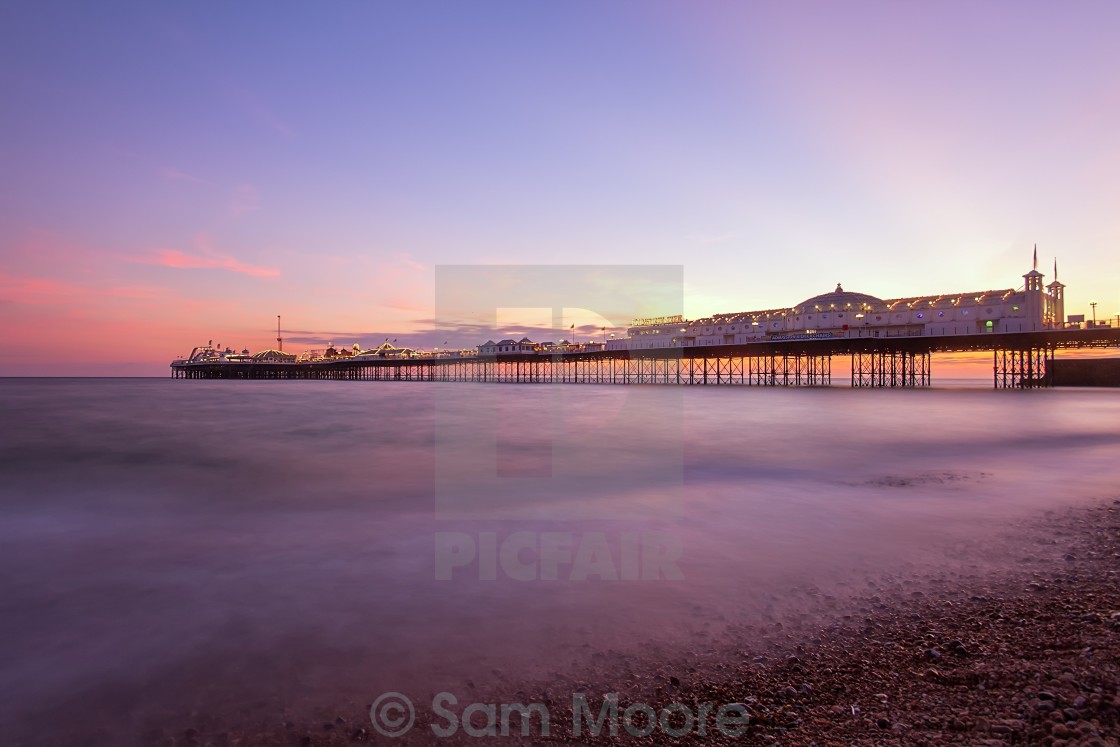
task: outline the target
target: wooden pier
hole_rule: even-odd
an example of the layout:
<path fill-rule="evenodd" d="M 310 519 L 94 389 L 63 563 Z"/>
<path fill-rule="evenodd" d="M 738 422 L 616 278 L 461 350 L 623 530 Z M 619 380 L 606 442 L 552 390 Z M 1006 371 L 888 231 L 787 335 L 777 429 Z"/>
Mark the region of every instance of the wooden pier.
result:
<path fill-rule="evenodd" d="M 420 356 L 409 358 L 360 359 L 344 358 L 299 362 L 178 362 L 172 365 L 172 377 L 196 379 L 314 379 L 368 381 L 474 382 L 485 383 L 730 385 L 774 387 L 831 386 L 833 357 L 848 356 L 851 364 L 850 385 L 855 388 L 923 388 L 931 385 L 933 356 L 938 353 L 993 352 L 993 384 L 995 388 L 1029 388 L 1053 386 L 1053 363 L 1057 350 L 1120 347 L 1120 329 L 1100 328 L 1022 333 L 868 338 L 824 338 L 718 346 L 486 356 Z"/>

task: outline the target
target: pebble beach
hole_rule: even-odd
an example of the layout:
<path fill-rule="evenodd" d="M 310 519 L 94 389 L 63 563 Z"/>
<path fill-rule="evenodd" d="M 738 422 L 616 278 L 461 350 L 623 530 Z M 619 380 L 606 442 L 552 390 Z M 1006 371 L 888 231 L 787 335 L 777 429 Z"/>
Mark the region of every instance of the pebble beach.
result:
<path fill-rule="evenodd" d="M 767 624 L 742 628 L 727 645 L 683 652 L 652 651 L 646 661 L 603 650 L 589 671 L 556 673 L 549 681 L 523 682 L 516 690 L 472 691 L 480 702 L 541 702 L 551 713 L 549 736 L 541 735 L 535 721 L 530 736 L 521 736 L 515 715 L 511 734 L 489 738 L 500 743 L 843 745 L 1041 745 L 1049 747 L 1104 747 L 1120 743 L 1120 499 L 1089 507 L 1047 512 L 1042 518 L 1008 527 L 1006 538 L 1021 544 L 1020 562 L 1000 573 L 904 575 L 885 569 L 879 577 L 864 579 L 865 589 L 841 600 L 829 590 L 813 588 L 790 590 L 808 604 Z M 338 709 L 321 709 L 316 719 L 253 726 L 204 723 L 181 730 L 157 729 L 149 732 L 153 745 L 349 745 L 390 742 L 371 727 L 367 702 Z M 684 704 L 697 713 L 701 703 L 732 704 L 748 724 L 737 737 L 719 733 L 710 714 L 706 732 L 672 736 L 659 727 L 639 738 L 625 731 L 573 734 L 571 693 L 582 692 L 593 705 L 616 692 L 620 710 L 640 701 L 658 710 L 671 703 Z M 438 739 L 421 712 L 411 730 L 394 744 L 476 744 L 488 741 L 462 732 Z M 640 713 L 631 726 L 644 732 Z M 983 554 L 983 542 L 972 551 Z"/>

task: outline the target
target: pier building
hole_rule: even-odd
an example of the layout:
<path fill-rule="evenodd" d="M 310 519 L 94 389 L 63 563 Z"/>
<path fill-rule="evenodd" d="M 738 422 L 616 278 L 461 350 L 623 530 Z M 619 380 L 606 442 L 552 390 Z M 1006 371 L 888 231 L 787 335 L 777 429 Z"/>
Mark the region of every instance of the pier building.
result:
<path fill-rule="evenodd" d="M 1065 328 L 1064 285 L 1058 281 L 1056 259 L 1054 281 L 1043 287 L 1044 276 L 1038 269 L 1036 247 L 1032 270 L 1025 274 L 1022 287 L 883 299 L 866 293 L 847 291 L 838 283 L 833 291 L 814 296 L 790 307 L 719 314 L 688 321 L 679 316 L 635 321 L 627 331 L 627 337 L 608 341 L 607 350 L 645 350 L 658 348 L 733 345 L 794 339 L 829 338 L 872 338 L 989 334 L 1044 331 Z"/>

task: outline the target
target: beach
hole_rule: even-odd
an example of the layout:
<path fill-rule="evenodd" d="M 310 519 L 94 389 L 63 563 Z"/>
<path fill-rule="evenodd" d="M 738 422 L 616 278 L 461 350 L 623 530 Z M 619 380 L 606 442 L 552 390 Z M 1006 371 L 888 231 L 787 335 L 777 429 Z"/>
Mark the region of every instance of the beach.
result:
<path fill-rule="evenodd" d="M 1120 499 L 1020 523 L 1005 537 L 1022 543 L 1021 567 L 994 574 L 887 573 L 864 580 L 864 588 L 843 604 L 822 588 L 790 589 L 804 604 L 802 611 L 744 630 L 724 646 L 676 653 L 652 652 L 648 661 L 603 650 L 598 667 L 582 672 L 566 672 L 551 680 L 519 683 L 518 689 L 469 693 L 483 703 L 534 702 L 550 704 L 552 733 L 544 738 L 534 720 L 530 737 L 523 737 L 516 717 L 507 736 L 498 729 L 493 738 L 510 743 L 566 742 L 668 744 L 847 745 L 1116 745 L 1120 730 Z M 584 723 L 581 738 L 573 738 L 572 692 L 597 705 L 614 692 L 623 711 L 632 703 L 646 703 L 658 711 L 671 704 L 684 704 L 695 714 L 703 703 L 744 705 L 748 724 L 737 737 L 722 735 L 710 717 L 707 734 L 669 735 L 660 726 L 644 737 L 632 736 L 623 724 L 614 738 L 605 726 L 596 738 Z M 224 731 L 221 724 L 151 735 L 156 745 L 349 745 L 385 741 L 373 728 L 364 707 L 321 711 L 319 719 Z M 480 740 L 464 732 L 438 739 L 429 729 L 447 727 L 446 720 L 420 718 L 400 743 L 473 744 Z M 484 731 L 485 715 L 475 716 L 476 731 Z M 634 720 L 635 732 L 646 731 L 640 717 Z M 677 730 L 685 723 L 679 718 L 668 723 Z"/>

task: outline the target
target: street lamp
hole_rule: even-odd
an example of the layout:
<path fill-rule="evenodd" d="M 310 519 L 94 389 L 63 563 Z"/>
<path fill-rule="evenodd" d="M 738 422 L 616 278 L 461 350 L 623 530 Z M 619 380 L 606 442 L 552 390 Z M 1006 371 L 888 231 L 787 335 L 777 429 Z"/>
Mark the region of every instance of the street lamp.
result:
<path fill-rule="evenodd" d="M 1097 322 L 1096 315 L 1096 310 L 1097 302 L 1093 301 L 1089 303 L 1092 309 L 1093 323 L 1094 328 Z"/>

